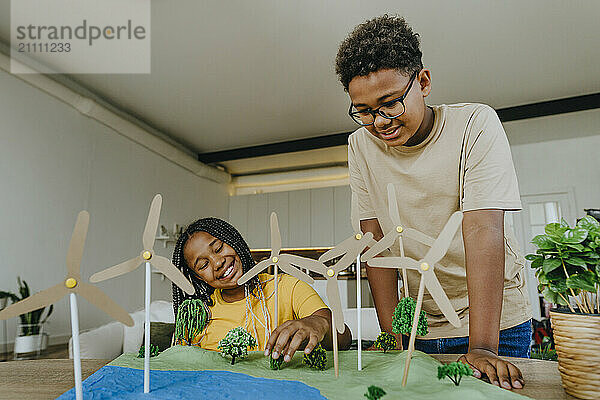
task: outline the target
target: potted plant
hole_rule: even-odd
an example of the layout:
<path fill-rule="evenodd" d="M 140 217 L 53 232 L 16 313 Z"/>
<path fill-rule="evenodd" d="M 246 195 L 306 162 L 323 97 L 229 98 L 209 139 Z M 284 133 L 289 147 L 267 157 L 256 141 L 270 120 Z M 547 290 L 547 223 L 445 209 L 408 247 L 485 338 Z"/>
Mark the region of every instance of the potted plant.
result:
<path fill-rule="evenodd" d="M 48 340 L 48 335 L 43 332 L 43 325 L 52 313 L 53 309 L 53 304 L 47 308 L 45 307 L 20 315 L 20 322 L 18 325 L 17 335 L 15 339 L 14 352 L 16 354 L 39 352 L 47 348 Z M 18 276 L 17 280 L 19 288 L 19 295 L 5 292 L 13 302 L 18 302 L 30 296 L 30 290 L 26 281 L 22 280 Z"/>
<path fill-rule="evenodd" d="M 592 365 L 600 362 L 600 285 L 600 222 L 590 216 L 586 216 L 578 221 L 575 227 L 571 227 L 565 222 L 548 224 L 545 228 L 545 234 L 534 237 L 532 242 L 537 248 L 536 254 L 530 254 L 526 256 L 535 270 L 539 283 L 539 289 L 547 300 L 559 306 L 550 312 L 559 367 L 564 388 L 567 393 L 578 398 L 589 399 L 596 398 L 600 390 L 600 382 L 596 370 Z"/>

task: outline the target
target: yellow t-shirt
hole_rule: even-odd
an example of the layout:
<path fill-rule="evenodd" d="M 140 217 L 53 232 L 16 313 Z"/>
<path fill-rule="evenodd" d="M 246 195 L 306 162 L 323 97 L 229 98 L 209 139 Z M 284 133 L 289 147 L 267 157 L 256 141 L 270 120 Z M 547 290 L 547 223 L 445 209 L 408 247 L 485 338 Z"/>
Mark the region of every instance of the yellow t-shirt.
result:
<path fill-rule="evenodd" d="M 401 223 L 406 226 L 411 227 L 436 238 L 452 213 L 458 210 L 464 211 L 486 209 L 521 210 L 521 205 L 517 180 L 506 135 L 495 111 L 485 104 L 461 104 L 432 106 L 435 116 L 433 128 L 426 140 L 414 147 L 401 146 L 391 147 L 372 135 L 364 128 L 360 128 L 349 137 L 348 159 L 351 191 L 356 195 L 360 220 L 377 218 L 384 234 L 394 227 L 389 215 L 387 192 L 387 183 L 395 184 Z M 457 233 L 446 255 L 435 268 L 435 273 L 462 321 L 462 328 L 454 328 L 445 318 L 427 291 L 424 296 L 423 309 L 428 315 L 429 333 L 425 338 L 468 336 L 468 302 L 464 247 L 461 234 Z M 512 231 L 505 222 L 505 274 L 501 329 L 515 326 L 531 318 L 529 302 L 524 287 L 524 260 Z M 408 238 L 403 239 L 406 255 L 417 260 L 423 258 L 429 248 Z M 417 271 L 407 270 L 410 296 L 416 298 L 421 274 Z M 397 240 L 390 250 L 395 256 L 400 255 Z"/>
<path fill-rule="evenodd" d="M 265 323 L 263 309 L 259 300 L 251 295 L 250 300 L 256 321 L 254 325 L 252 316 L 247 309 L 247 299 L 229 303 L 224 301 L 220 290 L 215 290 L 211 297 L 215 305 L 210 307 L 211 318 L 206 329 L 192 341 L 192 344 L 205 349 L 217 351 L 218 342 L 226 335 L 228 331 L 241 325 L 256 338 L 258 343 L 257 349 L 264 350 L 267 340 L 263 324 Z M 316 311 L 327 307 L 323 301 L 310 285 L 289 275 L 280 273 L 278 276 L 279 320 L 278 326 L 287 320 L 300 319 L 311 315 Z M 266 306 L 271 324 L 271 330 L 274 330 L 274 276 L 267 274 L 258 274 L 266 301 Z"/>

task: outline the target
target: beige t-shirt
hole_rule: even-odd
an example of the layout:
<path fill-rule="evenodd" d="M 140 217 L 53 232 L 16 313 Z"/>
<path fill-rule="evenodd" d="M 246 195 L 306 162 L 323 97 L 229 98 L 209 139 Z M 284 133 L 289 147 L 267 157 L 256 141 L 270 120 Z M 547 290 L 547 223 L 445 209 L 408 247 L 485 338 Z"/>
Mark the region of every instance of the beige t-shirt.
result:
<path fill-rule="evenodd" d="M 394 228 L 388 212 L 387 186 L 390 182 L 395 185 L 401 222 L 434 238 L 438 236 L 451 214 L 458 210 L 466 211 L 480 209 L 521 210 L 521 205 L 517 180 L 507 139 L 499 118 L 491 107 L 480 104 L 433 105 L 435 118 L 432 131 L 423 143 L 412 147 L 401 146 L 391 147 L 372 135 L 364 128 L 360 128 L 349 136 L 348 160 L 351 190 L 357 199 L 359 219 L 377 218 L 384 234 Z M 422 308 L 428 314 L 429 332 L 425 339 L 468 336 L 468 300 L 464 249 L 462 234 L 457 233 L 446 255 L 435 268 L 435 273 L 462 321 L 462 327 L 454 328 L 443 315 L 426 290 Z M 524 260 L 511 229 L 505 224 L 505 277 L 501 329 L 513 327 L 531 318 L 530 307 L 523 277 Z M 405 255 L 419 260 L 425 255 L 429 247 L 404 237 Z M 408 270 L 409 294 L 416 299 L 420 278 L 420 272 Z M 395 255 L 400 255 L 397 240 L 390 250 Z"/>

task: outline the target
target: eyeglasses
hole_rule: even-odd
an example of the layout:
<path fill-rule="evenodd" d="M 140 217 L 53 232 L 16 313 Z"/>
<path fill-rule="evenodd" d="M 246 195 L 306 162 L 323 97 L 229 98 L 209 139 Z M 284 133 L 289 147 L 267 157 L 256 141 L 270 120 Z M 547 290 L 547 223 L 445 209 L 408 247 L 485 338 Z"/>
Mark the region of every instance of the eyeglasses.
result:
<path fill-rule="evenodd" d="M 376 109 L 368 109 L 357 111 L 351 103 L 348 113 L 353 120 L 353 121 L 362 126 L 368 126 L 373 124 L 377 114 L 387 119 L 394 119 L 399 117 L 404 114 L 405 111 L 404 100 L 408 94 L 417 75 L 417 70 L 412 75 L 407 88 L 403 95 L 399 97 L 386 102 Z"/>

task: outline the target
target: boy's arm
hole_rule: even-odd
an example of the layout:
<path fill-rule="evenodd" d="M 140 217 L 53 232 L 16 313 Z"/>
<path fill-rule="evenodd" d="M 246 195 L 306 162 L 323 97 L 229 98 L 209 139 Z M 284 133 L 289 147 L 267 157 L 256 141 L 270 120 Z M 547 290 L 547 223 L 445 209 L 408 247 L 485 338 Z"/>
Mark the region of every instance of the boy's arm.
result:
<path fill-rule="evenodd" d="M 508 389 L 513 388 L 522 388 L 523 380 L 520 370 L 512 364 L 497 357 L 504 282 L 504 250 L 504 210 L 474 210 L 465 212 L 462 227 L 465 252 L 466 270 L 469 305 L 469 349 L 467 354 L 461 357 L 460 361 L 466 362 L 472 366 L 476 377 L 481 377 L 481 373 L 487 374 L 490 382 Z"/>
<path fill-rule="evenodd" d="M 398 294 L 398 281 L 396 269 L 380 268 L 374 268 L 368 267 L 366 271 L 378 318 L 381 330 L 385 332 L 392 333 L 392 318 L 395 308 L 399 301 Z M 375 240 L 379 241 L 384 235 L 377 219 L 360 220 L 360 226 L 363 233 L 372 232 Z M 398 343 L 397 348 L 401 348 L 401 334 L 395 335 Z"/>

